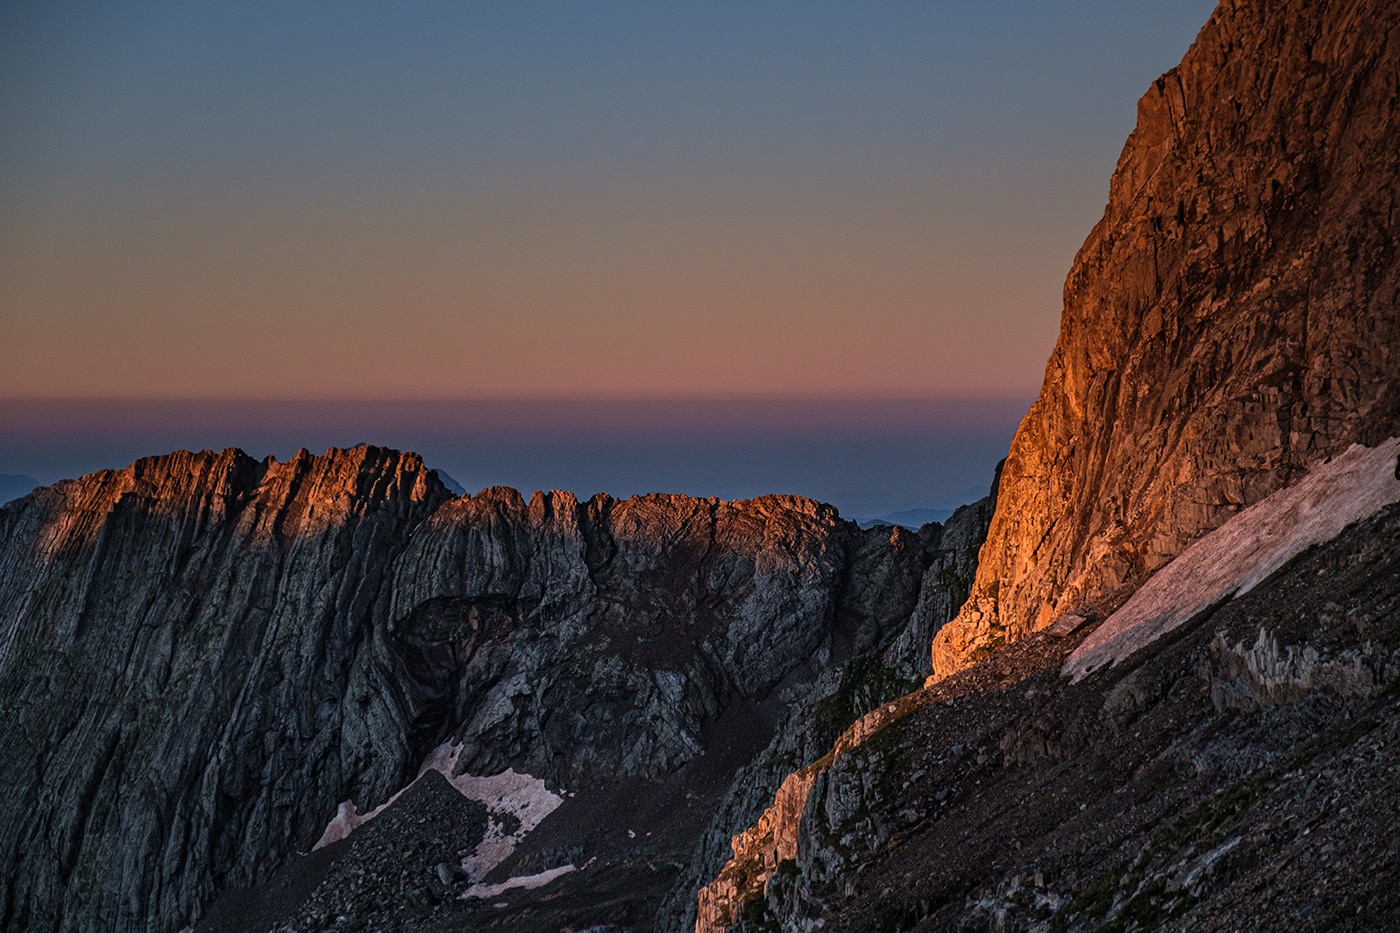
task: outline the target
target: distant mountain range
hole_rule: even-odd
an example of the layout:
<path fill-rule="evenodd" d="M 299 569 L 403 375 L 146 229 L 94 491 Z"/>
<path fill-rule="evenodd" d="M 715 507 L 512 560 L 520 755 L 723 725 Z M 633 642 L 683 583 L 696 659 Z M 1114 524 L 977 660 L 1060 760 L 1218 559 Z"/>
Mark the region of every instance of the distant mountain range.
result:
<path fill-rule="evenodd" d="M 928 523 L 945 521 L 954 513 L 954 509 L 938 509 L 919 508 L 898 511 L 874 517 L 855 519 L 861 528 L 868 529 L 881 525 L 892 526 L 899 526 L 915 530 Z"/>

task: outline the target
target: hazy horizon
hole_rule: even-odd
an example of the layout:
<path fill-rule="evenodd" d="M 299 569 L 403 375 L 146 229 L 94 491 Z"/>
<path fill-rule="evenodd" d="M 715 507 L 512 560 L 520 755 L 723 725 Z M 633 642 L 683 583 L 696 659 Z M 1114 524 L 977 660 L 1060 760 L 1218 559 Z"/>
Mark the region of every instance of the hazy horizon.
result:
<path fill-rule="evenodd" d="M 919 508 L 946 510 L 983 496 L 1030 399 L 768 399 L 562 399 L 267 401 L 233 400 L 0 400 L 0 474 L 24 474 L 46 484 L 174 450 L 241 448 L 251 456 L 287 458 L 302 446 L 316 454 L 365 442 L 417 452 L 471 492 L 494 485 L 512 486 L 528 497 L 534 490 L 565 489 L 585 498 L 599 491 L 620 497 L 652 491 L 737 499 L 777 492 L 803 495 L 835 504 L 845 517 L 862 518 Z"/>

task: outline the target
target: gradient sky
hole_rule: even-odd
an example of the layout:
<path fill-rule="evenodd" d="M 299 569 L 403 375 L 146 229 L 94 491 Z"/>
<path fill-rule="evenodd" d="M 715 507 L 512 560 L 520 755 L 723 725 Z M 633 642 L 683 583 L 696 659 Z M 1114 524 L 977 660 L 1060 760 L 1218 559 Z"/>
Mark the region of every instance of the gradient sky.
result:
<path fill-rule="evenodd" d="M 0 396 L 391 398 L 803 395 L 1028 397 L 1036 392 L 1057 327 L 1062 283 L 1075 251 L 1101 213 L 1112 168 L 1148 83 L 1178 61 L 1214 5 L 1206 0 L 991 0 L 975 3 L 705 3 L 9 2 L 0 7 Z"/>

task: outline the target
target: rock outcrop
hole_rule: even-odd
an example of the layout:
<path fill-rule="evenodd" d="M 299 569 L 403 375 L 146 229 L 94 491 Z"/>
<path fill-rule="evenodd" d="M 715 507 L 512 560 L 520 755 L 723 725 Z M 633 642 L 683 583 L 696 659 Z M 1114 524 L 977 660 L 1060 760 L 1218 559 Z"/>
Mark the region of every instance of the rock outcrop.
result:
<path fill-rule="evenodd" d="M 939 630 L 958 614 L 970 594 L 976 575 L 981 547 L 987 539 L 990 523 L 996 510 L 998 491 L 1004 461 L 997 466 L 989 496 L 958 508 L 942 526 L 933 552 L 934 559 L 921 584 L 919 599 L 909 624 L 884 654 L 883 662 L 906 676 L 924 678 L 932 673 L 928 645 Z"/>
<path fill-rule="evenodd" d="M 1105 614 L 1154 571 L 1237 511 L 1296 479 L 1309 466 L 1358 442 L 1372 444 L 1400 432 L 1400 217 L 1400 9 L 1386 0 L 1333 0 L 1325 3 L 1223 0 L 1180 65 L 1160 78 L 1139 102 L 1138 120 L 1113 177 L 1106 211 L 1075 259 L 1066 284 L 1061 331 L 1040 396 L 1018 430 L 1001 478 L 1001 497 L 969 603 L 933 640 L 934 671 L 941 677 L 1071 612 Z"/>
<path fill-rule="evenodd" d="M 698 930 L 1135 928 L 1197 908 L 1202 927 L 1237 925 L 1260 900 L 1299 899 L 1257 867 L 1272 841 L 1243 823 L 1239 803 L 1296 822 L 1300 807 L 1263 807 L 1264 789 L 1334 771 L 1309 757 L 1322 753 L 1365 758 L 1373 779 L 1391 765 L 1380 732 L 1394 733 L 1395 638 L 1373 622 L 1388 615 L 1393 587 L 1367 585 L 1363 563 L 1378 556 L 1367 534 L 1395 535 L 1394 510 L 1326 546 L 1331 558 L 1300 559 L 1208 629 L 1212 604 L 1183 603 L 1174 635 L 1069 687 L 1059 679 L 1063 659 L 1149 576 L 1215 528 L 1357 442 L 1373 446 L 1400 432 L 1400 270 L 1396 208 L 1400 177 L 1400 8 L 1377 0 L 1317 3 L 1223 0 L 1178 68 L 1161 77 L 1140 103 L 1138 125 L 1121 156 L 1104 216 L 1079 253 L 1066 284 L 1062 327 L 1039 398 L 1022 423 L 1000 475 L 996 508 L 968 602 L 932 639 L 932 675 L 925 688 L 871 712 L 819 762 L 793 772 L 762 817 L 734 836 L 734 857 L 700 894 Z M 1344 883 L 1363 897 L 1345 909 L 1373 919 L 1394 908 L 1386 885 Z M 1356 745 L 1344 724 L 1363 713 L 1384 725 Z M 1372 789 L 1354 781 L 1344 797 L 1354 809 L 1367 807 Z M 1299 756 L 1281 753 L 1316 726 L 1322 734 Z M 1308 612 L 1326 605 L 1326 633 L 1310 633 Z M 1372 802 L 1393 813 L 1395 796 L 1380 790 Z M 1233 710 L 1288 709 L 1234 721 Z M 1253 853 L 1244 862 L 1224 855 L 1237 844 Z"/>
<path fill-rule="evenodd" d="M 3 686 L 5 754 L 0 757 L 5 804 L 0 810 L 0 922 L 14 929 L 172 929 L 185 924 L 223 879 L 249 879 L 267 857 L 283 854 L 325 820 L 323 793 L 381 795 L 398 786 L 413 751 L 391 674 L 376 656 L 365 621 L 387 611 L 395 557 L 412 529 L 448 496 L 417 457 L 365 448 L 319 459 L 302 453 L 285 463 L 253 460 L 239 452 L 170 455 L 43 489 L 0 510 L 0 682 Z M 341 735 L 349 710 L 363 736 Z"/>
<path fill-rule="evenodd" d="M 407 784 L 431 750 L 452 741 L 458 773 L 527 772 L 580 796 L 619 780 L 657 780 L 711 751 L 715 721 L 737 716 L 760 750 L 791 700 L 806 695 L 824 667 L 885 646 L 908 622 L 931 554 L 919 536 L 899 529 L 862 532 L 828 506 L 788 496 L 736 502 L 668 496 L 579 501 L 567 493 L 537 494 L 529 501 L 504 488 L 455 499 L 416 455 L 363 447 L 261 462 L 235 451 L 164 456 L 43 489 L 0 509 L 0 706 L 4 711 L 4 754 L 0 756 L 0 925 L 14 929 L 174 930 L 196 919 L 216 892 L 262 882 L 290 852 L 310 850 L 343 800 L 367 812 Z M 717 780 L 747 759 L 721 756 L 709 766 Z"/>
<path fill-rule="evenodd" d="M 919 586 L 919 601 L 905 626 L 886 649 L 873 651 L 835 668 L 819 679 L 808 700 L 789 714 L 771 744 L 751 765 L 739 771 L 696 850 L 686 873 L 658 917 L 656 926 L 665 930 L 720 931 L 735 921 L 742 906 L 763 891 L 779 866 L 793 859 L 808 792 L 845 753 L 855 748 L 903 710 L 900 700 L 929 674 L 924 646 L 932 632 L 953 617 L 972 584 L 978 553 L 996 504 L 996 482 L 987 497 L 957 510 L 942 527 L 931 525 L 920 530 L 934 557 Z"/>
<path fill-rule="evenodd" d="M 1290 930 L 1311 931 L 1390 929 L 1400 908 L 1400 850 L 1392 842 L 1400 815 L 1400 617 L 1400 506 L 1390 506 L 1297 558 L 1256 586 L 1123 662 L 1070 684 L 1059 670 L 1085 631 L 1060 638 L 1045 629 L 904 699 L 876 733 L 838 757 L 806 793 L 798 825 L 764 889 L 735 908 L 733 931 L 898 930 L 1202 930 L 1251 929 L 1281 916 Z"/>

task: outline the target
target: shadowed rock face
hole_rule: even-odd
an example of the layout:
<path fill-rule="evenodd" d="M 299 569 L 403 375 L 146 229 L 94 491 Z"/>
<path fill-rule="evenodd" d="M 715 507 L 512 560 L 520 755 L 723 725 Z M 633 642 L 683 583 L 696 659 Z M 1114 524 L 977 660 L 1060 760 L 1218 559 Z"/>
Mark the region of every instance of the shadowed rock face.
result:
<path fill-rule="evenodd" d="M 315 459 L 303 453 L 285 463 L 253 460 L 239 452 L 168 455 L 41 490 L 0 510 L 0 703 L 4 704 L 6 754 L 0 757 L 0 781 L 6 800 L 0 811 L 0 918 L 8 928 L 172 928 L 189 917 L 218 881 L 216 872 L 247 879 L 266 854 L 285 852 L 325 819 L 323 794 L 350 791 L 380 796 L 398 785 L 411 749 L 386 643 L 371 623 L 388 612 L 393 561 L 409 534 L 448 494 L 415 456 L 364 448 Z M 356 723 L 361 735 L 343 735 L 346 720 Z"/>
<path fill-rule="evenodd" d="M 1284 779 L 1329 780 L 1337 768 L 1279 754 L 1316 728 L 1318 749 L 1384 762 L 1340 797 L 1355 812 L 1385 814 L 1359 834 L 1382 833 L 1396 802 L 1374 777 L 1395 760 L 1379 731 L 1355 748 L 1346 724 L 1363 711 L 1394 733 L 1395 632 L 1380 637 L 1369 620 L 1391 617 L 1393 594 L 1366 576 L 1390 577 L 1367 535 L 1395 533 L 1394 511 L 1333 543 L 1339 566 L 1306 565 L 1243 601 L 1246 623 L 1203 632 L 1211 613 L 1131 659 L 1157 681 L 1115 668 L 1069 688 L 1058 667 L 1096 615 L 1107 615 L 1151 574 L 1212 529 L 1358 441 L 1372 446 L 1400 432 L 1400 266 L 1396 259 L 1400 146 L 1400 7 L 1384 0 L 1223 0 L 1180 66 L 1158 80 L 1140 103 L 1138 125 L 1122 153 L 1104 216 L 1079 253 L 1067 281 L 1061 331 L 1039 398 L 1019 428 L 1000 476 L 996 508 L 968 602 L 932 639 L 933 676 L 923 689 L 869 711 L 819 760 L 793 771 L 733 844 L 734 857 L 700 890 L 695 930 L 909 930 L 1149 927 L 1221 892 L 1192 928 L 1228 928 L 1303 889 L 1337 905 L 1308 928 L 1334 928 L 1343 915 L 1375 918 L 1394 914 L 1393 884 L 1375 883 L 1374 852 L 1329 872 L 1358 879 L 1338 886 L 1353 902 L 1309 881 L 1275 882 L 1265 870 L 1274 840 L 1227 812 L 1235 840 L 1199 830 L 1217 802 L 1291 797 Z M 1233 719 L 1235 689 L 1250 693 L 1248 703 L 1292 704 L 1285 715 Z M 1221 845 L 1242 843 L 1252 860 L 1205 882 Z M 1238 773 L 1213 775 L 1210 757 L 1240 750 Z M 1118 745 L 1127 722 L 1151 707 L 1160 718 Z M 1335 689 L 1350 702 L 1313 714 Z M 1284 619 L 1293 629 L 1286 646 L 1271 639 Z M 1295 824 L 1308 807 L 1274 807 Z M 1348 644 L 1331 656 L 1322 646 L 1335 636 Z M 1048 883 L 1052 864 L 1073 882 Z"/>
<path fill-rule="evenodd" d="M 957 510 L 938 532 L 933 562 L 924 575 L 917 604 L 908 623 L 885 651 L 863 656 L 847 667 L 830 670 L 831 689 L 814 691 L 815 701 L 789 715 L 770 745 L 752 764 L 739 772 L 694 852 L 687 870 L 656 917 L 658 930 L 721 931 L 734 921 L 743 902 L 764 888 L 778 865 L 792 857 L 803 807 L 811 788 L 837 756 L 860 742 L 890 716 L 890 706 L 928 676 L 927 656 L 921 649 L 933 631 L 950 619 L 966 596 L 975 572 L 977 550 L 985 539 L 996 498 L 995 483 L 989 496 Z"/>
<path fill-rule="evenodd" d="M 310 849 L 343 799 L 368 811 L 410 780 L 428 751 L 448 739 L 462 743 L 459 769 L 480 774 L 515 767 L 572 789 L 664 775 L 706 752 L 706 727 L 736 703 L 753 710 L 760 730 L 829 663 L 884 645 L 910 616 L 930 554 L 919 536 L 899 530 L 860 531 L 827 506 L 788 496 L 733 503 L 673 496 L 579 502 L 568 493 L 536 494 L 528 503 L 510 489 L 455 500 L 416 455 L 365 447 L 276 462 L 234 452 L 171 454 L 43 489 L 0 510 L 0 701 L 5 723 L 0 769 L 0 925 L 15 929 L 173 930 L 196 918 L 217 891 L 258 882 L 290 851 Z M 852 566 L 880 587 L 850 580 Z"/>
<path fill-rule="evenodd" d="M 729 930 L 889 930 L 932 933 L 954 930 L 1231 930 L 1281 926 L 1301 931 L 1392 929 L 1400 906 L 1400 854 L 1392 828 L 1400 817 L 1400 787 L 1394 779 L 1400 747 L 1400 507 L 1390 506 L 1281 568 L 1253 590 L 1199 616 L 1147 650 L 1071 685 L 1059 670 L 1084 635 L 1042 631 L 901 701 L 882 729 L 845 753 L 768 817 L 787 846 L 766 887 L 751 895 Z"/>
<path fill-rule="evenodd" d="M 1400 264 L 1396 263 L 1397 197 L 1400 186 L 1400 8 L 1387 0 L 1314 3 L 1224 0 L 1180 65 L 1159 79 L 1139 103 L 1138 123 L 1119 160 L 1105 213 L 1078 254 L 1067 280 L 1060 337 L 1047 367 L 1044 389 L 1016 435 L 1001 479 L 1001 498 L 968 604 L 932 642 L 935 672 L 944 676 L 1008 641 L 1050 624 L 1065 612 L 1112 609 L 1149 574 L 1242 507 L 1295 480 L 1308 465 L 1358 442 L 1373 444 L 1396 433 L 1400 421 Z"/>

